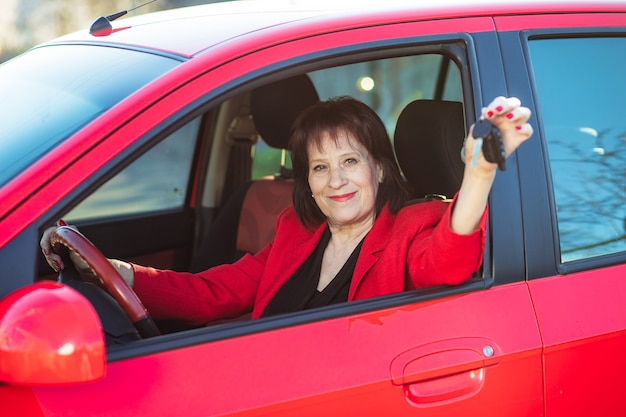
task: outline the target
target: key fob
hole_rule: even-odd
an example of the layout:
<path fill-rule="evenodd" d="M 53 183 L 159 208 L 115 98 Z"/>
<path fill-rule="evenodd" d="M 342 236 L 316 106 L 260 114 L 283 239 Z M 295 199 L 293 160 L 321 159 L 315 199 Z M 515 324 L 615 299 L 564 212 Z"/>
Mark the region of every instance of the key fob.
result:
<path fill-rule="evenodd" d="M 486 160 L 493 163 L 497 163 L 500 170 L 504 171 L 506 168 L 505 160 L 506 156 L 502 139 L 499 129 L 495 127 L 486 119 L 481 119 L 475 123 L 473 130 L 473 135 L 476 139 L 481 138 L 483 139 L 482 150 Z"/>

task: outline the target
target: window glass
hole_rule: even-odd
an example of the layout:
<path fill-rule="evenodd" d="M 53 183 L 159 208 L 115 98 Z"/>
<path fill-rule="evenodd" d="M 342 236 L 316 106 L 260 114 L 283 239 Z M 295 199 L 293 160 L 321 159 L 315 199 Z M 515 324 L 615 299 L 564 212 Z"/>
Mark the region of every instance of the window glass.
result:
<path fill-rule="evenodd" d="M 75 132 L 132 93 L 181 63 L 173 59 L 146 53 L 118 48 L 78 45 L 57 45 L 36 48 L 0 66 L 0 114 L 2 118 L 2 130 L 0 134 L 0 186 L 11 179 Z"/>
<path fill-rule="evenodd" d="M 312 72 L 309 75 L 322 101 L 332 97 L 347 95 L 362 101 L 374 109 L 383 121 L 391 138 L 395 128 L 395 123 L 402 109 L 410 102 L 417 99 L 434 99 L 441 65 L 447 58 L 438 54 L 418 55 L 370 61 L 330 68 Z M 275 173 L 281 157 L 281 152 L 270 148 L 260 140 L 256 147 L 253 169 L 253 177 L 257 178 Z M 460 72 L 456 64 L 450 62 L 443 88 L 442 100 L 462 101 L 462 93 Z"/>
<path fill-rule="evenodd" d="M 189 181 L 194 149 L 201 118 L 197 118 L 172 134 L 160 143 L 151 149 L 114 177 L 83 201 L 64 217 L 69 221 L 99 218 L 120 215 L 129 215 L 171 209 L 180 207 L 184 204 Z"/>
<path fill-rule="evenodd" d="M 626 83 L 623 78 L 626 73 L 626 38 L 598 38 L 551 39 L 533 40 L 529 44 L 539 103 L 540 118 L 545 134 L 552 174 L 562 263 L 626 250 L 626 104 Z"/>

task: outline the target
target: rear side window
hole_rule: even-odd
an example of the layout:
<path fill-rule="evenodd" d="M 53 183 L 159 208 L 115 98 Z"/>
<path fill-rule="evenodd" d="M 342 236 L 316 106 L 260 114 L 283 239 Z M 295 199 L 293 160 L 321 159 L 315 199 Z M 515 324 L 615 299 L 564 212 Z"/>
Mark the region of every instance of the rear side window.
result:
<path fill-rule="evenodd" d="M 591 38 L 542 39 L 530 41 L 529 45 L 539 105 L 539 116 L 547 143 L 558 226 L 562 262 L 571 261 L 626 251 L 626 78 L 626 37 L 595 37 Z"/>

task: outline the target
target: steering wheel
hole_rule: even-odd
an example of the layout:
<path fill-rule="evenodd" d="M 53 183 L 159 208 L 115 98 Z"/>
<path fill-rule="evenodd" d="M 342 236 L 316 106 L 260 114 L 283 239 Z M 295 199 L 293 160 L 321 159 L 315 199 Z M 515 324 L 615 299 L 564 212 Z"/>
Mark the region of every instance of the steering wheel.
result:
<path fill-rule="evenodd" d="M 143 338 L 159 335 L 160 332 L 141 301 L 103 254 L 83 235 L 78 231 L 67 226 L 59 226 L 52 234 L 50 240 L 55 251 L 59 253 L 62 246 L 75 253 L 85 262 L 107 291 L 118 303 Z"/>

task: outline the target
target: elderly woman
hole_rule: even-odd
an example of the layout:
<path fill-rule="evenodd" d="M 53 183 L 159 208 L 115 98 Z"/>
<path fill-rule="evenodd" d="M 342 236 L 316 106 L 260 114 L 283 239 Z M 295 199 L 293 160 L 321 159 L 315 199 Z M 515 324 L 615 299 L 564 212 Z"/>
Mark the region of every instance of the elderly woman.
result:
<path fill-rule="evenodd" d="M 293 126 L 291 140 L 292 163 L 295 183 L 292 207 L 285 210 L 278 219 L 275 239 L 258 253 L 247 255 L 232 265 L 221 265 L 196 274 L 159 270 L 114 260 L 110 261 L 134 290 L 155 319 L 180 319 L 194 323 L 202 323 L 221 318 L 235 317 L 251 311 L 254 318 L 400 292 L 404 290 L 443 284 L 458 284 L 466 280 L 480 267 L 484 248 L 487 199 L 495 176 L 497 165 L 487 161 L 481 153 L 476 163 L 466 164 L 463 180 L 459 192 L 451 204 L 438 201 L 405 206 L 408 196 L 384 124 L 373 110 L 359 101 L 345 97 L 317 103 L 303 112 Z M 527 122 L 531 113 L 514 98 L 498 97 L 483 112 L 483 116 L 500 129 L 507 155 L 532 135 L 532 129 Z M 60 257 L 51 251 L 48 230 L 41 239 L 41 247 L 50 265 L 57 269 L 63 266 Z M 466 161 L 471 159 L 475 141 L 470 132 L 465 148 Z"/>

